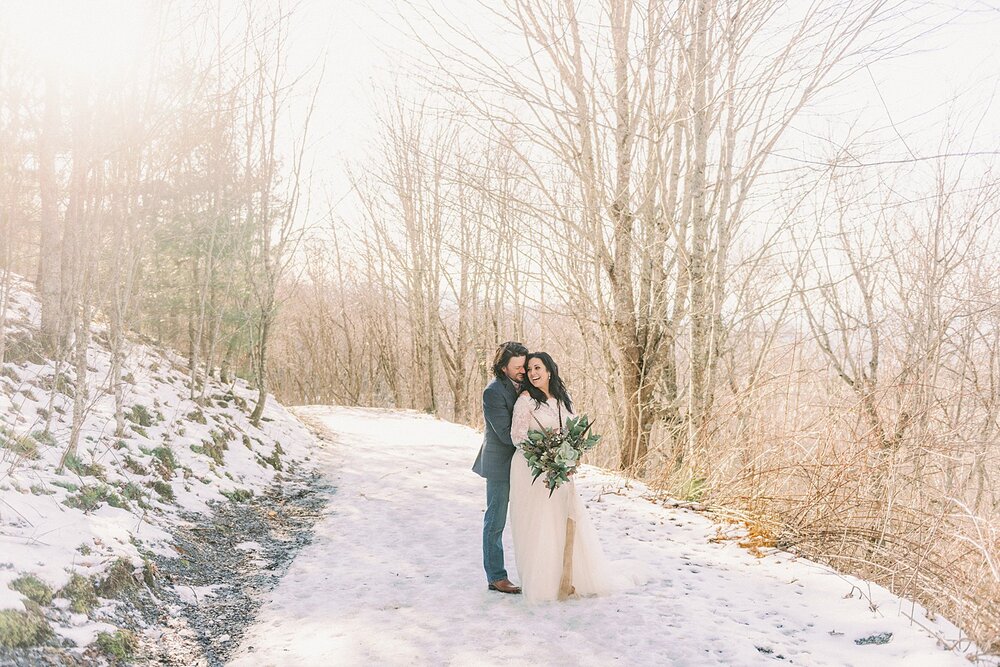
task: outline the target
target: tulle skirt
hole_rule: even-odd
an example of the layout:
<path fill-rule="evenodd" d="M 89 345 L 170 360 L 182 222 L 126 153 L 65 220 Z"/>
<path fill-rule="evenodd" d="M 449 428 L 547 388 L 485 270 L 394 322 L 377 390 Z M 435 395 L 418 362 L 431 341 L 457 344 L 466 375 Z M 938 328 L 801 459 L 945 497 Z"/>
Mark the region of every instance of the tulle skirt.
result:
<path fill-rule="evenodd" d="M 572 552 L 572 571 L 571 584 L 579 596 L 605 595 L 630 584 L 620 574 L 615 572 L 603 553 L 598 536 L 572 480 L 556 489 L 549 498 L 549 490 L 541 477 L 533 484 L 530 469 L 522 452 L 518 449 L 511 462 L 509 511 L 516 565 L 524 597 L 530 601 L 557 600 L 562 576 L 567 533 L 567 519 L 573 519 L 575 523 Z"/>

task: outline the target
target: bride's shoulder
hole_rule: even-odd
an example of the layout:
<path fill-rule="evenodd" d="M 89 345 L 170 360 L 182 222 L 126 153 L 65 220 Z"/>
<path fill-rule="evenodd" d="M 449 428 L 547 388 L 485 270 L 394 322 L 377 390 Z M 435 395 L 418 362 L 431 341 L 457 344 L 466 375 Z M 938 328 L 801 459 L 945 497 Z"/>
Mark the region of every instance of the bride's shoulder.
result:
<path fill-rule="evenodd" d="M 522 390 L 519 394 L 516 400 L 515 405 L 525 403 L 531 399 L 529 392 L 526 390 Z"/>

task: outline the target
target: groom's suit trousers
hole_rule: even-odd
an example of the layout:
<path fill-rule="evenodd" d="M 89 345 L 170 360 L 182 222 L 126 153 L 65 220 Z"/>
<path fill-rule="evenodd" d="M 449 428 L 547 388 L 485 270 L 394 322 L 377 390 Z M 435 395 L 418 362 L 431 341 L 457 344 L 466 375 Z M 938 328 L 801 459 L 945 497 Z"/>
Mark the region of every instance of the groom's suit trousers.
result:
<path fill-rule="evenodd" d="M 483 548 L 484 566 L 489 583 L 509 578 L 504 563 L 502 536 L 507 517 L 510 485 L 509 480 L 499 480 L 487 479 L 487 505 L 484 517 Z"/>

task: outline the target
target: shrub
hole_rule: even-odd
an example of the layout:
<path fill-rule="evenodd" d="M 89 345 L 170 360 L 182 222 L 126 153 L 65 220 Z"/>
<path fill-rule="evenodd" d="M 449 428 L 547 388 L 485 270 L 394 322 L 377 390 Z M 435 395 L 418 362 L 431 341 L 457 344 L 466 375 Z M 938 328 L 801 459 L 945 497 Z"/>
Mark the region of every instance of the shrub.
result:
<path fill-rule="evenodd" d="M 704 497 L 706 490 L 706 479 L 702 477 L 693 477 L 684 483 L 679 495 L 685 500 L 693 502 L 700 502 Z"/>
<path fill-rule="evenodd" d="M 168 446 L 161 446 L 152 450 L 151 454 L 154 459 L 153 465 L 157 471 L 164 480 L 169 480 L 173 478 L 177 463 L 172 451 Z"/>
<path fill-rule="evenodd" d="M 123 464 L 126 469 L 127 470 L 137 475 L 145 475 L 149 474 L 149 470 L 138 461 L 130 455 L 126 455 L 123 460 Z"/>
<path fill-rule="evenodd" d="M 106 598 L 118 598 L 123 592 L 136 589 L 138 585 L 134 575 L 134 568 L 131 562 L 123 557 L 118 557 L 108 569 L 104 578 L 96 585 L 96 590 L 99 595 Z"/>
<path fill-rule="evenodd" d="M 84 485 L 76 495 L 69 496 L 62 502 L 67 506 L 80 509 L 87 513 L 91 512 L 99 508 L 105 502 L 111 506 L 122 509 L 129 509 L 128 503 L 109 487 L 103 484 Z"/>
<path fill-rule="evenodd" d="M 0 611 L 0 646 L 7 648 L 25 648 L 40 645 L 52 635 L 52 631 L 47 621 L 40 614 L 9 609 Z"/>
<path fill-rule="evenodd" d="M 49 387 L 57 392 L 71 397 L 75 397 L 76 389 L 75 384 L 68 374 L 64 373 L 60 373 L 54 377 Z"/>
<path fill-rule="evenodd" d="M 31 493 L 35 495 L 52 495 L 56 492 L 40 484 L 33 484 L 30 488 Z"/>
<path fill-rule="evenodd" d="M 97 605 L 98 601 L 94 584 L 90 579 L 74 572 L 69 581 L 59 592 L 59 596 L 70 600 L 70 607 L 75 613 L 88 614 Z"/>
<path fill-rule="evenodd" d="M 262 457 L 262 461 L 268 464 L 276 471 L 282 471 L 282 464 L 280 458 L 280 454 L 284 452 L 276 442 L 274 450 L 270 457 Z"/>
<path fill-rule="evenodd" d="M 224 489 L 220 492 L 232 502 L 245 502 L 253 497 L 253 491 L 245 489 L 235 489 L 228 491 Z"/>
<path fill-rule="evenodd" d="M 236 435 L 231 429 L 219 430 L 214 429 L 210 431 L 210 436 L 214 444 L 222 449 L 227 450 L 230 441 L 235 439 Z"/>
<path fill-rule="evenodd" d="M 155 418 L 145 406 L 141 404 L 134 404 L 129 411 L 124 412 L 124 418 L 141 427 L 149 427 L 155 424 Z"/>
<path fill-rule="evenodd" d="M 138 641 L 134 633 L 126 629 L 120 629 L 113 633 L 99 632 L 96 641 L 97 646 L 107 655 L 114 658 L 119 661 L 127 661 L 131 659 L 138 648 Z"/>
<path fill-rule="evenodd" d="M 48 430 L 36 430 L 31 435 L 32 437 L 37 443 L 48 446 L 55 446 L 57 443 L 55 438 Z"/>
<path fill-rule="evenodd" d="M 173 501 L 175 497 L 171 484 L 164 481 L 157 480 L 150 483 L 150 487 L 164 500 L 169 501 Z"/>
<path fill-rule="evenodd" d="M 53 592 L 51 588 L 33 575 L 27 574 L 19 577 L 9 584 L 10 588 L 20 593 L 30 600 L 42 606 L 47 606 L 51 603 L 53 596 Z"/>
<path fill-rule="evenodd" d="M 224 461 L 224 448 L 219 447 L 213 442 L 203 440 L 202 445 L 191 445 L 190 447 L 192 451 L 199 454 L 203 454 L 210 457 L 217 465 L 222 465 Z"/>
<path fill-rule="evenodd" d="M 103 467 L 95 463 L 84 464 L 76 454 L 68 454 L 65 460 L 65 467 L 78 475 L 82 477 L 89 476 L 95 477 L 102 480 L 106 479 L 105 473 Z"/>
<path fill-rule="evenodd" d="M 118 486 L 122 496 L 125 500 L 136 502 L 140 507 L 145 509 L 149 507 L 146 501 L 147 494 L 143 491 L 141 487 L 132 482 L 122 483 L 118 482 Z"/>
<path fill-rule="evenodd" d="M 159 571 L 157 567 L 154 563 L 144 556 L 143 557 L 143 567 L 142 569 L 143 579 L 146 585 L 150 588 L 156 588 L 159 576 Z"/>
<path fill-rule="evenodd" d="M 36 441 L 30 435 L 26 434 L 18 436 L 8 429 L 4 427 L 0 427 L 0 446 L 13 452 L 16 456 L 34 460 L 40 457 Z"/>
<path fill-rule="evenodd" d="M 207 420 L 204 414 L 200 408 L 198 408 L 188 413 L 186 417 L 188 420 L 196 422 L 200 424 L 207 424 Z"/>
<path fill-rule="evenodd" d="M 46 360 L 41 345 L 36 343 L 29 332 L 23 331 L 8 333 L 2 362 L 17 365 L 28 363 L 37 364 L 44 364 Z"/>

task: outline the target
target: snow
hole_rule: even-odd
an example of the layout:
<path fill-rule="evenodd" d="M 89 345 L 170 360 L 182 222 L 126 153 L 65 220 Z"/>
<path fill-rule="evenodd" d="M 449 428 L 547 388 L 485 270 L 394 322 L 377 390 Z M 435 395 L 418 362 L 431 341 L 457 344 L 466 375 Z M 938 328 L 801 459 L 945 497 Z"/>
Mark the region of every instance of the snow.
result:
<path fill-rule="evenodd" d="M 73 368 L 28 360 L 3 363 L 0 380 L 0 609 L 23 609 L 23 596 L 8 585 L 21 575 L 32 573 L 56 591 L 68 582 L 72 573 L 98 577 L 120 556 L 141 567 L 140 546 L 162 555 L 177 556 L 170 544 L 170 530 L 187 523 L 179 517 L 184 512 L 210 512 L 209 501 L 229 502 L 222 492 L 243 488 L 261 494 L 275 479 L 277 471 L 269 461 L 279 445 L 282 464 L 307 462 L 314 439 L 303 426 L 269 395 L 260 428 L 250 424 L 246 407 L 253 407 L 257 395 L 242 379 L 228 385 L 209 379 L 203 404 L 190 400 L 185 363 L 178 355 L 130 340 L 122 374 L 127 381 L 126 412 L 140 405 L 153 416 L 153 424 L 143 427 L 129 420 L 122 437 L 115 436 L 114 395 L 108 391 L 111 363 L 110 353 L 102 344 L 104 325 L 95 324 L 88 359 L 89 406 L 81 432 L 78 457 L 83 465 L 99 465 L 102 477 L 55 470 L 67 445 L 72 423 L 73 397 L 49 389 L 73 386 Z M 10 341 L 34 335 L 40 323 L 40 306 L 28 282 L 16 277 L 5 331 Z M 120 496 L 130 482 L 142 495 L 145 508 L 133 499 L 126 510 L 106 504 L 88 512 L 65 504 L 83 487 L 105 485 Z M 74 625 L 56 624 L 54 630 L 83 647 L 109 624 L 80 615 Z M 3 443 L 10 437 L 36 436 L 46 428 L 46 414 L 51 415 L 48 430 L 55 444 L 37 441 L 39 459 L 22 458 Z M 168 480 L 157 469 L 153 451 L 168 448 L 178 467 Z M 213 441 L 226 444 L 221 465 L 203 451 Z M 168 483 L 177 500 L 169 502 L 152 489 L 152 483 Z M 57 598 L 54 607 L 64 604 Z"/>
<path fill-rule="evenodd" d="M 532 605 L 520 597 L 488 592 L 481 564 L 481 525 L 486 483 L 469 470 L 482 438 L 478 432 L 416 413 L 314 406 L 296 410 L 300 417 L 323 425 L 333 434 L 314 459 L 337 489 L 311 543 L 298 556 L 245 635 L 231 664 L 243 666 L 409 664 L 502 665 L 758 665 L 785 662 L 802 665 L 944 666 L 969 664 L 961 654 L 943 649 L 937 639 L 958 640 L 961 632 L 945 620 L 930 621 L 921 606 L 898 598 L 885 589 L 775 549 L 758 559 L 732 541 L 712 542 L 718 526 L 696 511 L 667 508 L 647 500 L 648 489 L 593 468 L 583 469 L 576 479 L 610 559 L 639 561 L 654 573 L 648 584 L 612 596 Z M 856 640 L 890 631 L 893 638 L 885 645 L 857 645 Z M 507 569 L 517 582 L 509 533 L 505 538 Z"/>
<path fill-rule="evenodd" d="M 180 585 L 175 588 L 175 590 L 182 601 L 186 604 L 195 606 L 207 597 L 217 595 L 216 591 L 221 588 L 226 588 L 226 585 L 214 585 L 200 586 Z"/>

